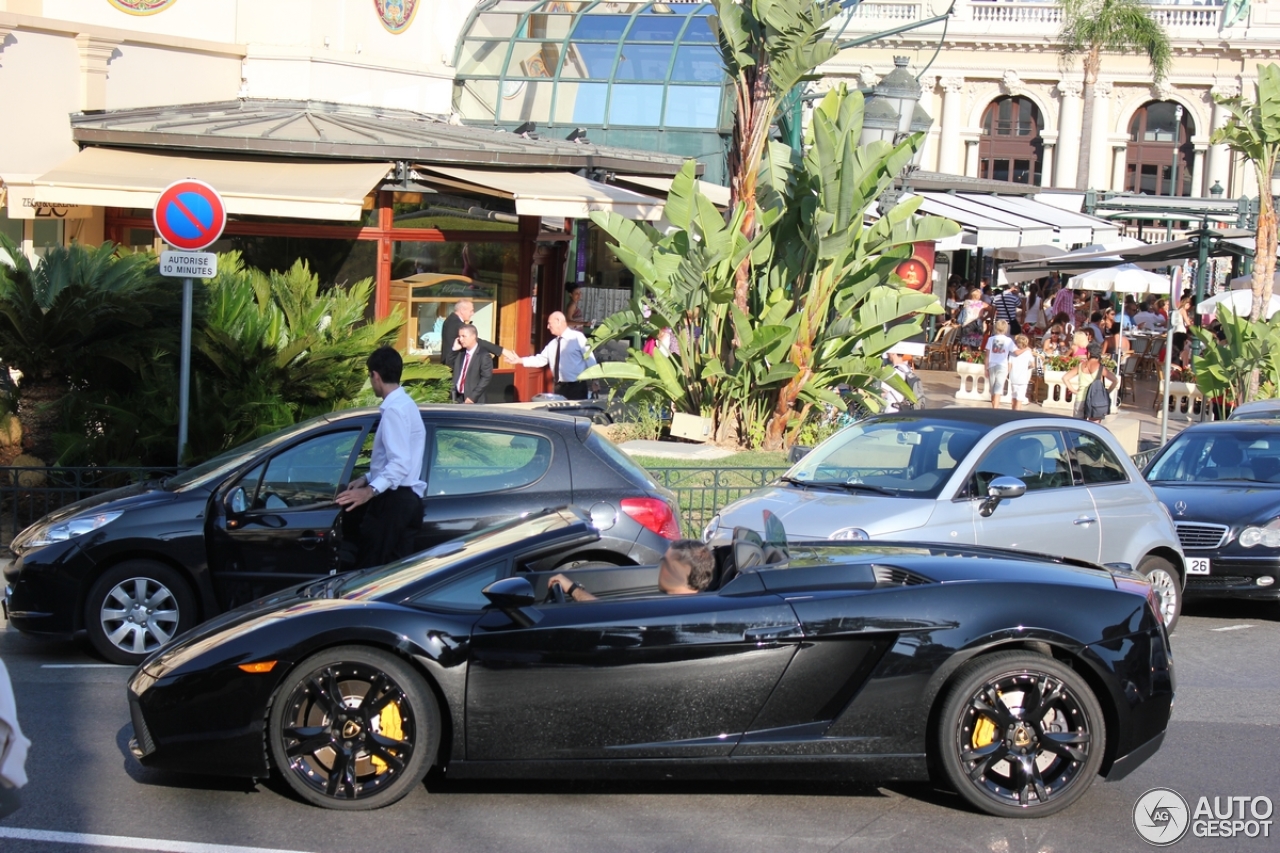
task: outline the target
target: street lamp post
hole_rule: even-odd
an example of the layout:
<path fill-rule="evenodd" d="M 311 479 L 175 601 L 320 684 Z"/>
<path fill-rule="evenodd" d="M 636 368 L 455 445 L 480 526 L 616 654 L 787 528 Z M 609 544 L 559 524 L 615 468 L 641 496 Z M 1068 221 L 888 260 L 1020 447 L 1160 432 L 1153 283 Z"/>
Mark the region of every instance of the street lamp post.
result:
<path fill-rule="evenodd" d="M 1172 177 L 1169 194 L 1172 197 L 1180 194 L 1178 190 L 1179 170 L 1179 158 L 1181 142 L 1181 133 L 1184 110 L 1183 106 L 1179 104 L 1175 111 L 1175 126 L 1173 134 L 1174 142 L 1173 150 Z M 1172 234 L 1173 220 L 1169 219 L 1166 225 L 1166 241 L 1172 241 Z"/>

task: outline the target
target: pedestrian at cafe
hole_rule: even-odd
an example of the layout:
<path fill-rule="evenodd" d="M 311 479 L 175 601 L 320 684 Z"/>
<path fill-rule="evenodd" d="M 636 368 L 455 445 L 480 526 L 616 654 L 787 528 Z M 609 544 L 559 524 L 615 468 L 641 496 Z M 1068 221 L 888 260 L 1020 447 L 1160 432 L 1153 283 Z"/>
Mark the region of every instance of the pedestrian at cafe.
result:
<path fill-rule="evenodd" d="M 1009 358 L 1009 375 L 1011 406 L 1014 411 L 1020 410 L 1024 404 L 1028 402 L 1027 391 L 1033 375 L 1035 364 L 1035 353 L 1031 346 L 1029 337 L 1024 334 L 1014 336 L 1015 348 Z"/>
<path fill-rule="evenodd" d="M 971 349 L 977 349 L 982 346 L 985 333 L 985 318 L 990 309 L 988 305 L 982 300 L 982 291 L 975 288 L 970 292 L 967 300 L 961 305 L 958 321 L 960 328 L 960 346 Z"/>
<path fill-rule="evenodd" d="M 1118 385 L 1119 380 L 1103 363 L 1101 359 L 1102 347 L 1097 343 L 1090 343 L 1085 360 L 1067 372 L 1063 379 L 1064 385 L 1073 393 L 1074 416 L 1084 419 L 1086 414 L 1085 407 L 1089 387 L 1096 381 L 1101 381 L 1108 394 Z M 1102 417 L 1089 417 L 1090 422 L 1101 423 Z"/>
<path fill-rule="evenodd" d="M 1022 309 L 1022 300 L 1016 289 L 1012 287 L 1007 287 L 992 300 L 992 305 L 995 317 L 1000 320 L 1004 320 L 1008 325 L 1009 333 L 1015 335 L 1021 333 L 1021 324 L 1019 319 Z"/>
<path fill-rule="evenodd" d="M 381 416 L 374 437 L 368 474 L 352 481 L 334 499 L 347 513 L 365 507 L 359 523 L 358 551 L 355 569 L 379 566 L 414 553 L 413 531 L 422 526 L 422 497 L 426 484 L 421 478 L 426 440 L 425 429 L 418 406 L 400 385 L 403 367 L 402 357 L 394 348 L 384 346 L 375 351 L 367 361 L 372 389 L 381 400 Z"/>
<path fill-rule="evenodd" d="M 1002 399 L 1003 387 L 1008 377 L 1009 367 L 1009 359 L 1015 348 L 1015 341 L 1008 336 L 1009 324 L 1005 319 L 995 321 L 994 332 L 986 344 L 986 366 L 991 395 L 992 408 L 999 408 Z"/>

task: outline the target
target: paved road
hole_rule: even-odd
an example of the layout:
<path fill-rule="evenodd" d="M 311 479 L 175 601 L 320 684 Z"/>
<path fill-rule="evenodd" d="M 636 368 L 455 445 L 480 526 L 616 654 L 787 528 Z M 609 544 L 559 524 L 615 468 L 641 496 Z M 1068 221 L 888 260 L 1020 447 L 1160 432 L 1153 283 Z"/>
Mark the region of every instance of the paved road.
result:
<path fill-rule="evenodd" d="M 970 812 L 954 796 L 923 785 L 691 784 L 454 783 L 434 778 L 397 805 L 379 812 L 343 814 L 303 805 L 273 785 L 164 774 L 137 766 L 125 749 L 131 733 L 124 696 L 126 669 L 102 665 L 75 643 L 43 644 L 8 630 L 0 631 L 0 653 L 14 676 L 22 722 L 33 742 L 24 808 L 0 824 L 0 851 L 7 853 L 74 853 L 119 849 L 170 850 L 188 853 L 247 853 L 247 849 L 320 853 L 458 851 L 723 851 L 727 853 L 837 851 L 965 851 L 1069 853 L 1151 850 L 1131 826 L 1131 811 L 1137 798 L 1152 787 L 1173 787 L 1194 805 L 1199 796 L 1265 796 L 1280 804 L 1280 776 L 1274 771 L 1280 743 L 1280 677 L 1274 660 L 1280 645 L 1280 605 L 1229 604 L 1188 608 L 1173 640 L 1179 685 L 1174 719 L 1164 749 L 1125 781 L 1096 785 L 1067 813 L 1037 821 L 1004 821 Z M 1267 840 L 1185 838 L 1171 849 L 1179 851 L 1277 851 L 1280 843 L 1275 831 Z"/>

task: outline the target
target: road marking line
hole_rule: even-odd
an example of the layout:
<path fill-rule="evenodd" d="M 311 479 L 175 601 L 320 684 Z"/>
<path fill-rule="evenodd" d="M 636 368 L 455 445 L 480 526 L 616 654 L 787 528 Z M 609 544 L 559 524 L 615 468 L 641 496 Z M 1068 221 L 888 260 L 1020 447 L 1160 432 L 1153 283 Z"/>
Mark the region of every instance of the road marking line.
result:
<path fill-rule="evenodd" d="M 290 851 L 271 848 L 252 847 L 146 838 L 0 827 L 0 838 L 9 838 L 32 841 L 39 841 L 132 850 L 159 851 L 166 853 L 303 853 L 299 851 Z"/>
<path fill-rule="evenodd" d="M 63 669 L 86 668 L 127 668 L 129 665 L 122 665 L 99 663 L 101 664 L 42 664 L 40 668 L 49 669 Z"/>
<path fill-rule="evenodd" d="M 1240 625 L 1236 625 L 1212 629 L 1209 629 L 1214 632 L 1220 632 L 1240 630 L 1252 628 L 1254 626 L 1247 624 Z"/>

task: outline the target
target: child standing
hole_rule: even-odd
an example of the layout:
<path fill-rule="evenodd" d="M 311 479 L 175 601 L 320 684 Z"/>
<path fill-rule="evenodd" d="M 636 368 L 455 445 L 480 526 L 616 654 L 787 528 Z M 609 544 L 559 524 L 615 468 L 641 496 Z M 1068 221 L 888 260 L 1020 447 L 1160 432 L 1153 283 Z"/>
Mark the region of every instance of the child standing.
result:
<path fill-rule="evenodd" d="M 1015 347 L 1015 341 L 1008 336 L 1009 324 L 1007 320 L 1000 319 L 994 325 L 994 333 L 986 344 L 986 364 L 991 393 L 992 408 L 999 408 L 1004 384 L 1008 376 L 1009 358 Z"/>
<path fill-rule="evenodd" d="M 1016 348 L 1009 358 L 1009 377 L 1012 409 L 1016 411 L 1021 409 L 1022 404 L 1027 402 L 1027 390 L 1032 377 L 1035 360 L 1035 355 L 1027 335 L 1021 334 L 1014 337 Z"/>

